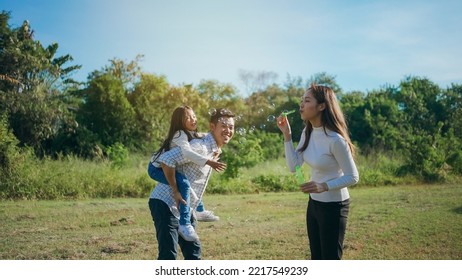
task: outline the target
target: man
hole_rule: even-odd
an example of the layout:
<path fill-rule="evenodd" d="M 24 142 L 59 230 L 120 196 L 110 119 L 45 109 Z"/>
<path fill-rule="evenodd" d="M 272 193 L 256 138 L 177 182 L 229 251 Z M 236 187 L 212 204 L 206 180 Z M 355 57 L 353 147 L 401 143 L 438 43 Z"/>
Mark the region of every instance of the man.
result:
<path fill-rule="evenodd" d="M 154 223 L 159 253 L 158 260 L 174 260 L 177 256 L 177 245 L 181 247 L 182 253 L 185 260 L 197 260 L 201 259 L 201 246 L 200 241 L 186 241 L 178 234 L 179 220 L 179 214 L 178 209 L 179 203 L 183 203 L 181 198 L 178 194 L 175 177 L 175 169 L 185 175 L 191 183 L 191 193 L 194 193 L 193 198 L 190 205 L 192 209 L 196 208 L 204 193 L 212 170 L 209 165 L 200 166 L 185 159 L 179 148 L 175 148 L 162 154 L 159 158 L 163 169 L 170 186 L 159 182 L 151 193 L 149 201 L 149 206 Z M 193 150 L 208 157 L 216 157 L 221 151 L 221 147 L 229 142 L 234 134 L 234 115 L 231 111 L 224 109 L 218 109 L 216 113 L 210 117 L 210 132 L 201 139 L 195 139 L 191 140 L 190 145 Z M 196 220 L 193 214 L 191 220 L 192 227 L 196 227 Z"/>

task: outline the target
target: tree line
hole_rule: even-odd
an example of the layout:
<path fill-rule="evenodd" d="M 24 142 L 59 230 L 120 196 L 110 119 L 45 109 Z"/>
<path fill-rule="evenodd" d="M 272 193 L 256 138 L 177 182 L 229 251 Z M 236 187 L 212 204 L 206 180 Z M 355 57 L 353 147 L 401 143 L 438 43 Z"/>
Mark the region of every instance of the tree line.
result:
<path fill-rule="evenodd" d="M 311 81 L 331 86 L 337 95 L 348 122 L 352 139 L 363 154 L 378 152 L 392 152 L 402 155 L 405 160 L 398 174 L 417 174 L 427 181 L 443 180 L 446 174 L 462 174 L 462 85 L 454 84 L 444 90 L 427 78 L 414 76 L 405 77 L 398 85 L 387 85 L 367 93 L 359 91 L 344 92 L 333 76 L 327 73 L 317 73 L 306 79 L 288 76 L 283 85 L 272 83 L 252 92 L 246 97 L 242 96 L 234 85 L 212 80 L 203 80 L 197 85 L 171 85 L 165 76 L 145 72 L 140 65 L 142 54 L 127 62 L 114 58 L 108 61 L 108 65 L 92 72 L 84 83 L 73 80 L 72 75 L 82 66 L 74 64 L 71 55 L 57 56 L 58 43 L 44 46 L 34 38 L 32 29 L 28 21 L 16 28 L 9 26 L 10 13 L 3 11 L 0 16 L 0 161 L 3 176 L 7 176 L 19 154 L 27 150 L 39 158 L 46 157 L 56 158 L 63 155 L 75 155 L 83 158 L 122 157 L 127 151 L 149 153 L 157 149 L 167 133 L 173 108 L 183 104 L 191 106 L 197 114 L 201 132 L 208 130 L 208 118 L 215 108 L 225 107 L 236 113 L 236 140 L 226 148 L 233 151 L 224 155 L 230 166 L 252 166 L 261 161 L 283 155 L 280 133 L 275 124 L 274 118 L 285 110 L 297 109 L 302 95 Z M 304 125 L 297 114 L 290 115 L 294 140 L 298 140 Z M 238 167 L 227 170 L 229 177 L 236 177 L 239 171 Z M 248 75 L 242 79 L 252 78 Z"/>

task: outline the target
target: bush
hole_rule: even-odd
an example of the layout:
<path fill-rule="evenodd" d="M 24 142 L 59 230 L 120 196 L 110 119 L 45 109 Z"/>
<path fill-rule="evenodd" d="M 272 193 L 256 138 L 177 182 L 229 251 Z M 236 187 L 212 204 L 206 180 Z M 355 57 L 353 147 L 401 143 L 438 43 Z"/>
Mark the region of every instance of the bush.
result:
<path fill-rule="evenodd" d="M 299 184 L 295 182 L 295 177 L 290 175 L 285 176 L 275 175 L 261 175 L 254 178 L 250 181 L 257 185 L 258 190 L 264 192 L 272 192 L 293 191 L 299 191 Z"/>
<path fill-rule="evenodd" d="M 224 152 L 221 158 L 223 162 L 227 163 L 228 166 L 223 175 L 224 178 L 228 179 L 237 178 L 239 175 L 240 168 L 250 168 L 256 166 L 256 165 L 265 161 L 276 159 L 282 156 L 284 152 L 280 134 L 255 131 L 252 133 L 245 136 L 240 135 L 228 145 L 223 148 Z"/>
<path fill-rule="evenodd" d="M 24 187 L 28 177 L 23 175 L 26 165 L 26 160 L 31 156 L 32 158 L 30 150 L 26 149 L 22 152 L 18 145 L 19 141 L 18 140 L 11 131 L 8 126 L 6 113 L 0 116 L 0 173 L 0 199 L 22 197 L 28 194 Z"/>
<path fill-rule="evenodd" d="M 447 162 L 451 167 L 453 172 L 458 175 L 462 175 L 462 151 L 458 150 L 460 151 L 454 151 L 449 157 L 447 161 Z"/>
<path fill-rule="evenodd" d="M 284 148 L 282 134 L 280 133 L 273 133 L 257 131 L 250 139 L 255 138 L 259 140 L 259 143 L 262 149 L 262 161 L 270 160 L 284 156 Z"/>
<path fill-rule="evenodd" d="M 120 168 L 124 166 L 128 163 L 129 155 L 129 151 L 125 148 L 123 144 L 122 144 L 118 142 L 108 147 L 106 151 L 108 157 L 111 162 L 111 166 L 115 167 L 116 168 Z"/>
<path fill-rule="evenodd" d="M 426 182 L 430 182 L 444 181 L 446 176 L 446 169 L 445 171 L 447 153 L 450 148 L 447 139 L 442 135 L 438 133 L 433 135 L 425 134 L 427 133 L 418 130 L 415 134 L 409 137 L 403 151 L 405 154 L 405 162 L 399 171 L 399 174 L 410 174 L 417 175 Z"/>
<path fill-rule="evenodd" d="M 239 174 L 239 169 L 245 167 L 252 167 L 259 163 L 263 161 L 263 153 L 262 148 L 258 139 L 243 139 L 239 142 L 231 142 L 228 146 L 224 148 L 224 152 L 222 156 L 221 155 L 221 160 L 227 164 L 227 167 L 223 174 L 224 178 L 229 179 L 233 178 L 237 178 Z"/>
<path fill-rule="evenodd" d="M 16 160 L 19 156 L 19 149 L 17 146 L 19 142 L 12 132 L 9 129 L 7 120 L 7 116 L 4 114 L 0 116 L 0 140 L 1 138 L 0 145 L 0 167 L 6 174 L 14 170 L 14 165 L 17 161 Z"/>

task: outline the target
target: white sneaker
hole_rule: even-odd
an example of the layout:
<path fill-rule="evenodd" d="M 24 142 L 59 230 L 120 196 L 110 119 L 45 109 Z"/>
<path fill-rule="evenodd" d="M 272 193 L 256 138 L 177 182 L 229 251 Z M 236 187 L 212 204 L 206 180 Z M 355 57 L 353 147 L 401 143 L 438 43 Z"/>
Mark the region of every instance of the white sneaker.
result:
<path fill-rule="evenodd" d="M 194 227 L 191 225 L 180 225 L 178 231 L 181 237 L 187 241 L 199 241 L 199 238 L 195 231 Z"/>
<path fill-rule="evenodd" d="M 198 221 L 208 222 L 212 222 L 220 220 L 219 219 L 219 217 L 215 215 L 214 214 L 212 211 L 205 210 L 201 212 L 196 211 L 196 217 Z"/>

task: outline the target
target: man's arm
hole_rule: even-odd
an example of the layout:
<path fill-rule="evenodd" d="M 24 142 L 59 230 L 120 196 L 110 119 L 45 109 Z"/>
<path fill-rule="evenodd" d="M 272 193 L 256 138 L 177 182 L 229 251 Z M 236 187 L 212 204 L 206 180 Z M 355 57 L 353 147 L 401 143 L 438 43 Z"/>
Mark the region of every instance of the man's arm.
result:
<path fill-rule="evenodd" d="M 178 189 L 175 173 L 175 169 L 179 166 L 185 163 L 185 159 L 181 152 L 180 148 L 177 147 L 165 152 L 159 157 L 159 161 L 163 170 L 165 176 L 172 190 L 173 198 L 178 209 L 179 207 L 179 203 L 182 203 L 186 205 L 186 201 L 182 198 L 181 194 Z"/>

